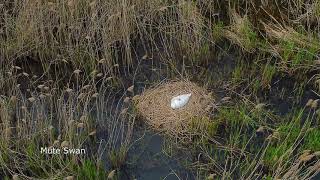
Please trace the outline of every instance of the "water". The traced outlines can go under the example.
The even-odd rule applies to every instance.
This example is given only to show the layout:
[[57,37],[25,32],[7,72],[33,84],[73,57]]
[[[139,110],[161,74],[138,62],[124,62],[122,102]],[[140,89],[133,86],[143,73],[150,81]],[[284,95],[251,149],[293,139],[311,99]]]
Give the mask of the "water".
[[128,163],[132,162],[133,163],[131,167],[128,167],[128,174],[133,177],[139,180],[162,179],[172,180],[183,179],[195,179],[192,174],[190,170],[185,169],[181,163],[178,159],[188,159],[185,155],[170,157],[164,152],[165,141],[164,137],[150,130],[141,129],[135,134],[134,138],[136,142],[129,152],[129,158]]

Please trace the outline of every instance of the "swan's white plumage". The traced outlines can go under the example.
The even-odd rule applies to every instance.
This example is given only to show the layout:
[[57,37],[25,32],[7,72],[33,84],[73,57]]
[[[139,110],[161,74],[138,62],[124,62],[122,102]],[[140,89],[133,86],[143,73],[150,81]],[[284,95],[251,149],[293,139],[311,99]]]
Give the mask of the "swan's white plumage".
[[191,95],[191,93],[187,94],[183,94],[172,98],[171,101],[171,108],[174,109],[178,109],[183,107],[187,104],[190,99]]

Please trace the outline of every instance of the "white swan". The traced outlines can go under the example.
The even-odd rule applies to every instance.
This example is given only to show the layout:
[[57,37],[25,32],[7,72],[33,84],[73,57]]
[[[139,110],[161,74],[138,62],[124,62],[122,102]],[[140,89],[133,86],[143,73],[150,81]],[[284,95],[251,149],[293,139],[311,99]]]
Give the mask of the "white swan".
[[184,107],[188,102],[191,96],[191,93],[187,94],[183,94],[172,98],[171,101],[171,107],[172,109],[176,109]]

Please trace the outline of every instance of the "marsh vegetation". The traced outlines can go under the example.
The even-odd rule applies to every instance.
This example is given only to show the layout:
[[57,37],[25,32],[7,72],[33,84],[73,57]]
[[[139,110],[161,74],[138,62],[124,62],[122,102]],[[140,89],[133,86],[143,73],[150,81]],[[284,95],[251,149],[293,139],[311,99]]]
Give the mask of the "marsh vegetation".
[[[136,0],[8,0],[0,2],[0,179],[164,179],[318,179],[320,170],[320,112],[319,108],[320,90],[320,3],[316,0]],[[203,87],[214,95],[215,106],[210,109],[210,116],[192,118],[187,127],[191,135],[187,141],[171,134],[155,131],[138,116],[134,99],[146,89],[162,82],[177,79],[186,79]],[[86,149],[86,153],[72,156],[63,154],[51,155],[40,153],[41,147],[70,148]]]

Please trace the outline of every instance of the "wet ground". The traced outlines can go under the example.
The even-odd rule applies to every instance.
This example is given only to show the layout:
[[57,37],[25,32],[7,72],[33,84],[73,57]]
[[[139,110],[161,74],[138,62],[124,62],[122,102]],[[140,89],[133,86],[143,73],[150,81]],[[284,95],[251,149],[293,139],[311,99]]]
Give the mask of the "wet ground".
[[[134,132],[132,140],[133,144],[130,148],[128,154],[128,161],[123,169],[122,179],[136,179],[140,180],[161,179],[196,179],[195,173],[186,168],[182,162],[193,159],[187,154],[182,153],[171,157],[164,151],[166,144],[165,137],[143,126],[138,125],[134,128]],[[135,66],[135,71],[130,72],[126,72],[127,68],[125,67],[120,70],[120,73],[124,74],[121,79],[123,90],[118,92],[120,98],[125,92],[127,86],[135,85],[135,94],[140,94],[145,88],[154,83],[170,78],[167,65],[161,63],[157,56],[142,59],[143,53],[139,55],[141,58]],[[213,80],[216,84],[209,84],[209,88],[217,90],[217,94],[220,99],[229,94],[223,90],[223,80],[229,78],[236,64],[236,60],[234,56],[225,54],[205,65],[200,65],[196,68],[189,66],[189,68],[182,65],[178,65],[178,71],[185,68],[192,77],[199,76],[194,79],[202,84]],[[294,99],[293,86],[287,79],[277,79],[273,84],[272,90],[264,95],[268,95],[260,99],[269,104],[269,108],[275,111],[275,113],[283,116],[291,112],[295,107],[304,107],[305,103],[310,99],[316,99],[320,97],[310,90],[305,89],[304,93],[297,104]],[[22,90],[29,88],[24,86],[29,83],[22,83],[27,80],[23,77],[18,80],[22,85]],[[37,72],[40,70],[34,70],[30,69],[27,73],[32,72],[39,76],[44,72]],[[22,64],[18,65],[31,68],[39,65]],[[284,96],[280,98],[279,93],[285,88]],[[105,160],[106,166],[108,166],[107,160]],[[205,72],[202,77],[201,72]],[[213,79],[204,79],[210,77]],[[314,179],[320,178],[320,175]],[[117,99],[114,103],[118,103]],[[100,138],[103,139],[102,135]]]
[[165,140],[164,137],[154,132],[147,130],[145,131],[141,129],[140,132],[136,133],[134,138],[135,140],[139,139],[129,151],[129,163],[132,162],[132,166],[127,169],[128,174],[135,178],[140,180],[161,179],[175,180],[180,178],[185,179],[195,179],[194,175],[182,165],[183,159],[187,161],[187,157],[183,157],[183,155],[173,157],[169,157],[165,152],[164,148],[165,144]]

